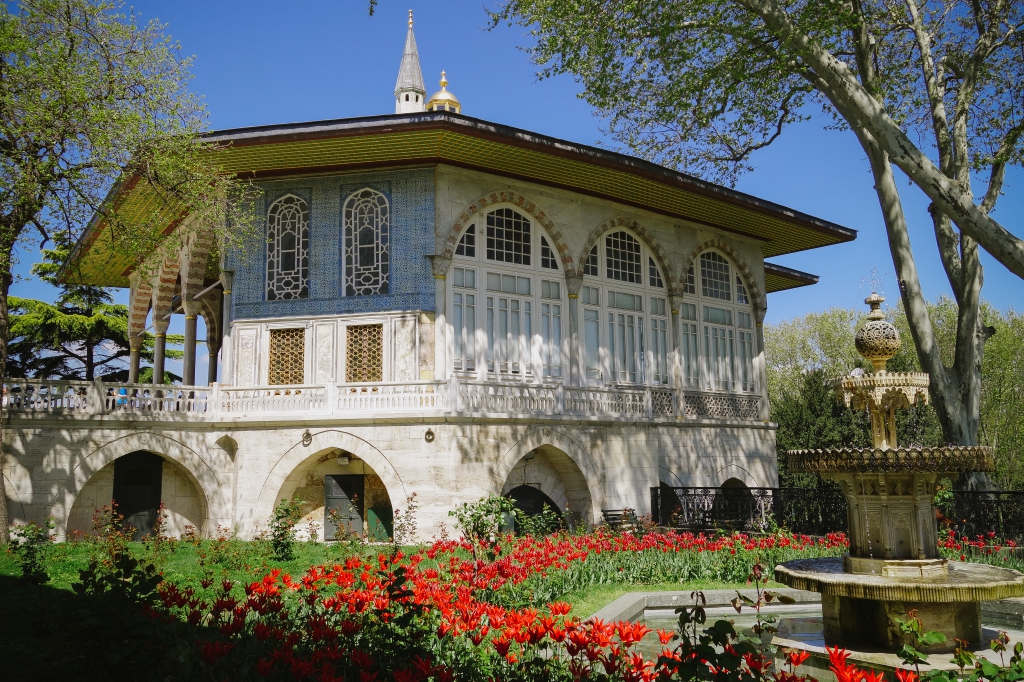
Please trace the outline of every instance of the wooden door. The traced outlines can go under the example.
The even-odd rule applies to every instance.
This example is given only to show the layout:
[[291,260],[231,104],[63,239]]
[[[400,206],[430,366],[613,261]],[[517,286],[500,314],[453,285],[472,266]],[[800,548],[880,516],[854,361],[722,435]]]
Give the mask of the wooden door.
[[132,539],[139,540],[150,534],[153,530],[161,500],[162,457],[148,452],[134,452],[115,460],[113,498],[117,505],[118,512],[124,516],[127,523],[136,529]]
[[[364,475],[325,475],[325,540],[335,540],[348,534],[363,535],[364,483]],[[331,510],[336,511],[338,522],[337,526],[332,519]]]

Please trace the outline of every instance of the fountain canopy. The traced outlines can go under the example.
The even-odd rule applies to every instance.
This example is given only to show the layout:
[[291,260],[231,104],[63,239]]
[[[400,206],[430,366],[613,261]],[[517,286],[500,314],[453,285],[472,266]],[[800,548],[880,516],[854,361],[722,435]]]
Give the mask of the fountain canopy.
[[866,321],[854,338],[858,352],[873,364],[874,372],[837,378],[832,385],[847,405],[870,413],[873,447],[789,451],[788,470],[797,473],[815,473],[840,484],[847,502],[850,552],[841,559],[798,560],[775,567],[776,580],[793,587],[822,593],[825,640],[831,644],[897,649],[904,643],[895,619],[916,608],[927,629],[943,631],[952,647],[953,637],[975,643],[981,638],[980,601],[1024,595],[1024,575],[1012,570],[974,564],[948,562],[939,556],[934,498],[939,480],[958,477],[961,473],[994,470],[991,449],[983,446],[899,447],[896,436],[896,411],[928,402],[929,375],[922,373],[887,372],[885,363],[897,353],[901,343],[898,331],[879,310],[884,298],[874,293],[864,301],[871,307]]

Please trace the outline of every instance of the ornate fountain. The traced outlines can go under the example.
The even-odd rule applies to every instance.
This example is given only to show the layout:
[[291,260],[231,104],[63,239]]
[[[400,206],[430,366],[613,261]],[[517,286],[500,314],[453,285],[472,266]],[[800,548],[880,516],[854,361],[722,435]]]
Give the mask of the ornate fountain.
[[896,437],[896,411],[928,401],[929,376],[924,373],[887,373],[885,364],[900,348],[900,336],[881,311],[882,297],[874,293],[865,300],[871,309],[866,323],[856,334],[856,350],[873,365],[874,371],[835,379],[834,388],[847,405],[870,412],[873,447],[790,451],[788,460],[790,472],[815,473],[839,483],[847,500],[850,550],[844,557],[790,561],[775,567],[775,579],[792,587],[821,593],[824,637],[827,644],[893,651],[905,643],[896,619],[915,609],[926,630],[938,630],[947,636],[947,647],[934,646],[929,651],[952,650],[955,638],[977,645],[981,639],[980,602],[1024,595],[1024,575],[1016,571],[980,564],[950,562],[939,556],[934,497],[937,483],[944,478],[954,479],[963,472],[992,471],[991,448],[980,446],[952,446],[937,448],[899,448]]

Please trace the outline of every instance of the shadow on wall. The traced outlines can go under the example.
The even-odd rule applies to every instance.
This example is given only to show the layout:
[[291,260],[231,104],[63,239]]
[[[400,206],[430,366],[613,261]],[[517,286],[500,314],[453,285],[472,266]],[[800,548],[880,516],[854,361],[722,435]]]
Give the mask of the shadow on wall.
[[204,497],[188,472],[178,464],[149,451],[138,451],[119,457],[102,468],[91,477],[76,497],[67,521],[68,538],[78,535],[90,535],[93,531],[93,516],[97,509],[117,501],[119,510],[130,524],[138,530],[137,539],[152,530],[159,504],[163,503],[166,513],[166,535],[179,538],[190,526],[201,532],[206,514],[206,505]]

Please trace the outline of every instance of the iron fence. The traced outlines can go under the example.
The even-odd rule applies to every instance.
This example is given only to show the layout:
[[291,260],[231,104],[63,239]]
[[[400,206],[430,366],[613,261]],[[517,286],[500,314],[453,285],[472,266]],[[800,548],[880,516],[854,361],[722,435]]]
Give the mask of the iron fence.
[[[759,532],[769,529],[773,523],[797,533],[816,535],[848,530],[845,499],[840,489],[829,487],[807,488],[711,488],[662,486],[651,489],[652,514],[657,522],[664,526],[694,531],[729,530]],[[983,492],[956,490],[937,503],[940,529],[951,527],[961,534],[974,538],[991,534],[1000,539],[1024,543],[1024,491]]]
[[1024,542],[1024,491],[1006,491],[992,492],[970,491],[953,491],[952,497],[940,501],[938,507],[941,514],[940,521],[941,526],[952,526],[958,533],[974,538],[992,533],[999,539],[1010,540],[1020,543]]
[[695,531],[732,530],[747,532],[759,532],[769,529],[775,523],[797,533],[816,535],[847,530],[846,501],[838,488],[709,488],[660,486],[651,489],[652,513],[658,523],[665,526]]

